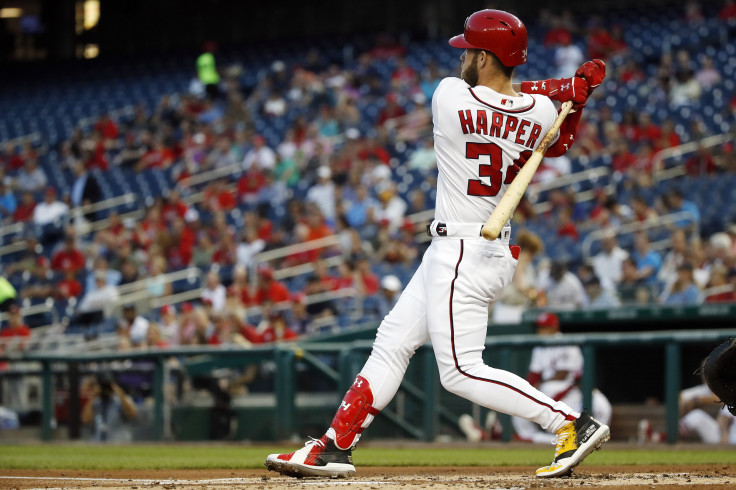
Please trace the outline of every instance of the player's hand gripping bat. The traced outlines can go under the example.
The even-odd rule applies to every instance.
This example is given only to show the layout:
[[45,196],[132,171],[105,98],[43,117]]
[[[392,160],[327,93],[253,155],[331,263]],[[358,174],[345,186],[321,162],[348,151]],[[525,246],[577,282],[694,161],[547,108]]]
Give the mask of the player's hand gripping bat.
[[572,107],[572,102],[565,102],[561,107],[558,115],[553,125],[530,157],[523,166],[505,192],[500,201],[482,228],[481,233],[484,238],[491,241],[496,239],[518,205],[523,195],[530,183],[543,157]]

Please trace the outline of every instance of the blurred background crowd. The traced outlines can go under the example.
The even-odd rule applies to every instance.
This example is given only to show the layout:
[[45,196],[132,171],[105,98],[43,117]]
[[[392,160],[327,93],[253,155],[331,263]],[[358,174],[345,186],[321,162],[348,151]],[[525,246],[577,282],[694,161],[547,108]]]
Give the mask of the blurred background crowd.
[[[295,337],[382,318],[416,267],[426,244],[422,231],[433,207],[436,167],[431,135],[431,95],[441,77],[457,75],[458,55],[440,40],[414,41],[385,34],[358,40],[349,56],[341,51],[315,48],[275,53],[271,62],[250,62],[256,53],[222,52],[209,41],[186,75],[186,86],[152,100],[137,100],[132,90],[127,111],[105,111],[88,121],[65,119],[43,139],[15,137],[4,144],[0,156],[1,263],[7,299],[23,306],[48,305],[67,333],[119,332],[121,346],[240,343],[256,343]],[[578,23],[571,12],[545,12],[530,21],[530,61],[516,77],[570,76],[586,58],[606,59],[609,77],[586,109],[575,146],[565,157],[544,160],[527,197],[515,214],[514,237],[525,250],[515,282],[492,313],[497,322],[519,322],[521,312],[532,306],[559,308],[608,308],[632,303],[690,305],[734,300],[736,280],[736,202],[731,198],[736,169],[732,137],[735,103],[732,76],[736,63],[729,34],[736,11],[731,1],[718,5],[689,2],[660,23],[686,26],[694,34],[650,44],[652,18],[636,24],[595,16]],[[50,318],[39,315],[32,327]]]
[[[415,270],[428,243],[423,227],[432,215],[437,170],[431,132],[431,93],[443,77],[458,75],[460,52],[447,46],[446,39],[380,34],[356,35],[340,46],[330,42],[237,49],[208,41],[196,57],[173,56],[123,64],[74,65],[67,74],[54,72],[0,95],[5,114],[0,114],[0,304],[3,337],[17,339],[9,348],[23,348],[32,336],[75,343],[105,339],[105,348],[121,350],[196,345],[254,345],[376,323],[388,312]],[[514,219],[512,240],[523,249],[514,282],[488,313],[495,323],[519,323],[523,312],[534,307],[572,310],[650,305],[690,305],[736,301],[736,156],[733,140],[735,128],[736,6],[732,0],[676,2],[665,12],[623,10],[580,18],[574,12],[545,10],[525,21],[530,32],[529,63],[517,69],[516,80],[571,76],[585,59],[604,58],[609,76],[587,104],[574,148],[564,157],[544,160]]]

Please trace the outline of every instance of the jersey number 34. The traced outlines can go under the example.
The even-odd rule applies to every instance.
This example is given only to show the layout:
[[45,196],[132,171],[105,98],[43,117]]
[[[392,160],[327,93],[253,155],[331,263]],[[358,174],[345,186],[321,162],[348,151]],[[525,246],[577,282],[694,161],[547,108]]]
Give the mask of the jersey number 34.
[[485,155],[490,156],[490,164],[479,163],[479,177],[490,177],[490,185],[485,184],[481,180],[469,179],[467,195],[489,197],[496,196],[500,190],[502,184],[508,185],[514,180],[520,169],[531,155],[533,151],[529,150],[523,151],[520,155],[506,170],[505,177],[503,171],[503,149],[494,143],[474,143],[468,142],[466,145],[466,158],[476,160]]

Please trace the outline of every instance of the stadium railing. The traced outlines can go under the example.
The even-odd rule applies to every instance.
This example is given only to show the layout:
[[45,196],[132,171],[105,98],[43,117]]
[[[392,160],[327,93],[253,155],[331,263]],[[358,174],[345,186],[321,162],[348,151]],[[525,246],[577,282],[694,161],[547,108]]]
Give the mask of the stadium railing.
[[[372,347],[372,341],[361,340],[345,343],[307,342],[278,343],[250,348],[230,347],[182,347],[160,350],[140,350],[112,353],[67,353],[41,354],[27,351],[0,355],[0,362],[35,364],[36,368],[24,370],[26,374],[41,374],[41,439],[50,440],[54,431],[54,390],[56,376],[68,376],[72,384],[69,391],[79,396],[80,373],[90,372],[90,366],[102,366],[117,363],[127,366],[146,359],[151,365],[153,409],[150,437],[161,440],[167,432],[164,425],[167,400],[164,395],[170,382],[166,359],[179,358],[183,370],[193,374],[223,367],[233,367],[263,362],[272,363],[275,383],[270,408],[271,436],[283,440],[293,436],[299,423],[297,401],[297,362],[310,366],[335,385],[335,393],[340,394],[349,386]],[[689,344],[715,343],[736,335],[736,328],[678,331],[663,331],[569,334],[547,337],[532,335],[503,335],[487,337],[486,348],[500,357],[495,367],[509,369],[512,356],[516,351],[543,345],[580,345],[586,365],[582,380],[584,406],[590,407],[596,375],[596,357],[600,349],[624,347],[659,347],[664,349],[665,361],[663,366],[666,409],[667,441],[672,444],[678,440],[678,409],[681,378],[682,348]],[[382,419],[396,430],[415,438],[427,441],[435,440],[439,433],[440,421],[455,426],[458,417],[453,411],[439,403],[440,383],[431,346],[425,344],[417,352],[413,365],[417,367],[419,376],[404,379],[400,389],[401,396],[412,400],[421,406],[421,417],[413,417],[391,407],[382,411]],[[337,367],[325,362],[324,355],[338,355]],[[510,439],[510,429],[507,423],[504,434],[505,441]],[[647,376],[629,382],[649,383]]]
[[700,140],[686,143],[673,147],[664,149],[657,152],[652,158],[653,180],[659,181],[673,178],[684,175],[686,171],[685,166],[681,164],[666,169],[664,162],[669,159],[681,157],[687,154],[696,152],[700,148],[709,148],[719,146],[729,141],[732,141],[734,137],[732,133],[725,133],[707,137]]
[[[680,211],[647,219],[643,221],[614,226],[590,232],[583,240],[582,247],[583,256],[586,260],[592,256],[592,246],[594,242],[599,241],[613,233],[618,237],[625,234],[629,234],[656,228],[667,228],[679,221],[693,218],[692,214],[687,211]],[[669,244],[669,239],[658,242],[652,242],[650,247],[654,250],[658,250],[666,248]]]

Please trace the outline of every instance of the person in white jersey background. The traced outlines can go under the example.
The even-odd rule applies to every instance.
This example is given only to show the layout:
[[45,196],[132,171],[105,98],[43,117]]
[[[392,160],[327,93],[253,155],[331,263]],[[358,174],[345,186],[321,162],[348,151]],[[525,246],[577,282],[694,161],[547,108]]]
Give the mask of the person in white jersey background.
[[[583,402],[583,396],[580,386],[584,364],[583,353],[578,345],[556,345],[554,346],[537,346],[532,351],[527,379],[529,383],[556,400],[560,400],[576,410],[582,410]],[[522,441],[541,443],[548,443],[551,439],[550,433],[539,430],[538,426],[525,418],[513,417],[512,423],[517,436]],[[604,394],[595,388],[593,392],[592,405],[592,412],[596,420],[604,424],[609,424],[612,414],[612,406]],[[553,312],[542,312],[537,317],[536,321],[537,333],[541,336],[549,336],[558,335],[560,331],[560,324],[559,317]]]
[[583,107],[590,93],[605,77],[605,65],[599,60],[584,63],[573,78],[522,83],[518,94],[512,85],[513,68],[527,61],[527,29],[515,15],[497,10],[483,10],[468,16],[463,33],[450,39],[450,45],[466,50],[462,53],[461,78],[447,77],[437,87],[432,98],[433,135],[439,173],[434,221],[427,228],[433,239],[421,263],[396,304],[380,324],[370,356],[343,399],[327,432],[319,439],[310,440],[303,448],[288,454],[270,454],[265,461],[267,468],[289,476],[348,476],[355,473],[351,453],[363,431],[396,394],[414,350],[431,339],[443,388],[491,410],[528,419],[559,436],[552,464],[536,470],[537,477],[568,476],[585,457],[609,438],[609,428],[589,416],[543,394],[517,375],[485,365],[482,358],[488,322],[488,306],[512,279],[519,247],[509,247],[510,227],[508,223],[496,241],[483,240],[479,231],[520,169],[551,127],[558,114],[550,97],[560,101],[573,100],[575,112],[567,117],[548,156],[563,155],[572,144]]

